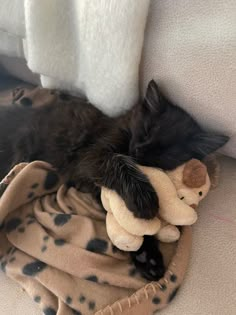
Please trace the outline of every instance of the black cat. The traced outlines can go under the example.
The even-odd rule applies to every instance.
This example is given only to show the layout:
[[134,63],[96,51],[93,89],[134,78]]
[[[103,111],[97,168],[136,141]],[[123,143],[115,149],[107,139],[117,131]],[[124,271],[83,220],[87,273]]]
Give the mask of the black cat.
[[[104,186],[114,190],[123,198],[128,208],[133,212],[136,217],[150,219],[158,213],[158,198],[148,180],[136,167],[135,163],[161,168],[165,170],[173,169],[192,158],[202,159],[222,146],[227,142],[228,137],[205,132],[190,115],[180,108],[170,103],[160,92],[154,80],[149,83],[144,101],[125,114],[117,118],[110,118],[90,104],[82,100],[67,102],[35,108],[27,108],[15,106],[5,106],[0,108],[0,178],[4,177],[14,164],[24,161],[42,160],[51,163],[64,176],[68,183],[72,183],[80,190],[92,193],[95,198],[99,199],[100,187]],[[144,246],[151,243],[146,241],[141,250],[148,252],[148,257],[158,257],[158,261],[155,266],[156,272],[149,273],[149,264],[139,264],[134,257],[137,266],[146,277],[156,279],[163,273],[163,263],[158,251],[158,247]]]

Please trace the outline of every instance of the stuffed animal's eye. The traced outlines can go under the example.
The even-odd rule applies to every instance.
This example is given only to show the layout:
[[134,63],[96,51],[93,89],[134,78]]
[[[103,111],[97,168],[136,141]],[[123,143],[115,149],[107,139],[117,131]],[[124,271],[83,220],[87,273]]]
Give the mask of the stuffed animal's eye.
[[203,194],[201,190],[199,193],[199,196],[203,196],[201,195]]
[[185,198],[183,197],[179,198],[182,200]]

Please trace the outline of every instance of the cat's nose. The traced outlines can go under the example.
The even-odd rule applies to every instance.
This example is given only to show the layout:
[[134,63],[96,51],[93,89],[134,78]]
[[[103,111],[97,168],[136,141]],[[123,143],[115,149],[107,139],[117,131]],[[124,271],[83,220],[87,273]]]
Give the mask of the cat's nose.
[[191,207],[195,210],[197,207],[197,205],[195,204],[191,204],[190,207]]

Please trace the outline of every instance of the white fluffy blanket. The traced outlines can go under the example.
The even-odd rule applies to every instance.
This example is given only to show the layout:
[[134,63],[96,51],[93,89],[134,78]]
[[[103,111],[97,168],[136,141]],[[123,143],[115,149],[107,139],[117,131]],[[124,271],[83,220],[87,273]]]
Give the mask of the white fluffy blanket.
[[116,115],[132,106],[138,99],[138,82],[139,66],[143,43],[144,32],[149,5],[149,0],[137,0],[133,1],[121,0],[39,0],[0,0],[0,54],[6,54],[12,56],[25,57],[29,67],[32,71],[41,75],[41,82],[44,87],[57,88],[68,90],[73,93],[82,93],[99,108],[110,115]]

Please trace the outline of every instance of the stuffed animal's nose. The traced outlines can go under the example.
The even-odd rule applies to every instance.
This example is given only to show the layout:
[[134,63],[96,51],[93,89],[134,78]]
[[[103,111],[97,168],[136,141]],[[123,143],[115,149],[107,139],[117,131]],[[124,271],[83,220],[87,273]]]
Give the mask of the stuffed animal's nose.
[[191,207],[195,210],[197,207],[197,205],[195,204],[191,204],[190,207]]

